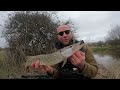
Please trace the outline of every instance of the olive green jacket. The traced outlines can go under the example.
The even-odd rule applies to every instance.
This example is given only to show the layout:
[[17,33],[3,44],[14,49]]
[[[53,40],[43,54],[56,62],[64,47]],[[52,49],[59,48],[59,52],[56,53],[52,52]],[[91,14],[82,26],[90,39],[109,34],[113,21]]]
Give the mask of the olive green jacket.
[[[97,75],[98,70],[98,66],[96,61],[94,57],[91,49],[89,48],[91,47],[87,47],[89,46],[85,44],[83,48],[82,48],[85,53],[85,64],[84,68],[81,72],[82,75],[83,73],[83,75],[88,77],[93,78]],[[56,68],[54,69],[54,73],[53,77],[55,78],[59,78],[60,77],[59,73],[59,69],[62,67],[58,64],[57,64],[52,67]]]

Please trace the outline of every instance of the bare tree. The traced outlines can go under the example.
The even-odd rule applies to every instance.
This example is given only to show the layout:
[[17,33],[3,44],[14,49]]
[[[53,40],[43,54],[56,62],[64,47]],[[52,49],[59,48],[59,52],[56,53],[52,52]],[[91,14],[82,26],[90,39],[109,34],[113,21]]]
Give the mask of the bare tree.
[[37,12],[29,11],[21,11],[19,12],[15,12],[11,14],[9,14],[9,18],[8,19],[5,23],[5,25],[4,32],[3,32],[7,42],[8,42],[9,48],[9,52],[11,53],[8,53],[9,61],[13,61],[18,65],[20,65],[20,63],[24,62],[26,54],[27,55],[36,55],[46,53],[50,53],[54,50],[53,48],[55,47],[54,44],[55,43],[57,38],[56,37],[56,28],[58,25],[58,23],[54,22],[56,12],[50,12],[44,11],[40,12],[36,11]]
[[112,45],[113,46],[120,45],[120,26],[118,25],[117,25],[111,29],[108,33],[108,36],[106,38],[106,42]]

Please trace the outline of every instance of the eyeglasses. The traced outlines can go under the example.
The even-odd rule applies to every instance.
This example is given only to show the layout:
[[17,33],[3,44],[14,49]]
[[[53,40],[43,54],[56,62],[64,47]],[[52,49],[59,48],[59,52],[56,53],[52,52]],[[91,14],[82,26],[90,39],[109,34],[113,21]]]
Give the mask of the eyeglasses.
[[70,32],[70,30],[65,30],[67,31],[59,32],[57,35],[63,36],[64,32],[67,34],[71,33]]

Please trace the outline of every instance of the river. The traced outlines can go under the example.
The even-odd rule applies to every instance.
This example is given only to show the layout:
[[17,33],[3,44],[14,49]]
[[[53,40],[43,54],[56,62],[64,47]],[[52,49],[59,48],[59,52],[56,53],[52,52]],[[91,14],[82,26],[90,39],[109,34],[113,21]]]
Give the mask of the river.
[[94,56],[97,62],[97,63],[102,65],[116,77],[114,78],[120,78],[120,57],[117,57],[113,55],[106,54],[102,54],[94,53]]

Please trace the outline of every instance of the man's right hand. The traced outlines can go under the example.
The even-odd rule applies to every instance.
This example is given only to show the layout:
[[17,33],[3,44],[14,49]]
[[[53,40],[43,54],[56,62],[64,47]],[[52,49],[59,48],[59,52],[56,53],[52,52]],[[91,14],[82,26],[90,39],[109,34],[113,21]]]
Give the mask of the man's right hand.
[[34,68],[37,68],[44,72],[48,73],[52,75],[53,75],[54,69],[53,71],[53,67],[50,66],[40,65],[40,60],[36,60],[36,62],[33,62],[31,66]]

